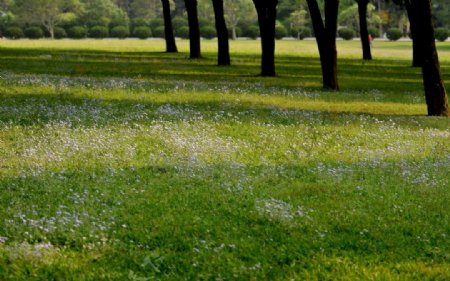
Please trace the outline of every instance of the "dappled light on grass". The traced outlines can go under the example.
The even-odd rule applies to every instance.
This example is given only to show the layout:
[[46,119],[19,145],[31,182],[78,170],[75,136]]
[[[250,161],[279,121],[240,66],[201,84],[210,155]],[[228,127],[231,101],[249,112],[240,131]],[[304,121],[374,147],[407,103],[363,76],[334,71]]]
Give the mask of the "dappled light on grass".
[[[268,79],[257,78],[257,61],[242,55],[238,64],[229,69],[214,67],[211,57],[194,63],[178,54],[166,60],[155,53],[138,54],[114,52],[125,48],[92,54],[79,50],[92,48],[90,40],[69,48],[77,50],[6,50],[0,75],[0,265],[0,280],[28,280],[31,274],[39,279],[151,280],[198,279],[306,279],[448,279],[449,244],[448,239],[450,139],[449,119],[426,117],[420,80],[414,81],[415,71],[400,63],[386,60],[363,66],[349,58],[342,63],[342,92],[328,92],[320,89],[320,78],[313,58],[280,57],[280,77]],[[23,54],[24,62],[12,63],[15,54]],[[29,48],[36,44],[52,46],[53,42],[30,43]],[[134,46],[141,51],[149,45]],[[39,57],[50,51],[51,57]],[[384,73],[392,75],[382,81]]]

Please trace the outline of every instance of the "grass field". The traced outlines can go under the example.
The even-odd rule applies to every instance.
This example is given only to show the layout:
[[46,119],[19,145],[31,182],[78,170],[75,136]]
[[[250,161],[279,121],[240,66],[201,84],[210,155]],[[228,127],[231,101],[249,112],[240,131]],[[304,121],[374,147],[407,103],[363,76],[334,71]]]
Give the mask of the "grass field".
[[[419,69],[410,68],[410,42],[375,42],[373,50],[376,60],[369,62],[361,61],[359,42],[338,42],[340,92],[323,91],[316,47],[313,41],[277,41],[277,78],[259,78],[259,43],[255,41],[231,42],[233,67],[215,67],[215,41],[203,41],[204,59],[193,61],[187,59],[187,41],[179,41],[180,54],[165,54],[162,40],[0,41],[0,280],[395,280],[450,280],[450,122],[448,118],[427,117]],[[450,43],[438,43],[444,78],[450,86]]]

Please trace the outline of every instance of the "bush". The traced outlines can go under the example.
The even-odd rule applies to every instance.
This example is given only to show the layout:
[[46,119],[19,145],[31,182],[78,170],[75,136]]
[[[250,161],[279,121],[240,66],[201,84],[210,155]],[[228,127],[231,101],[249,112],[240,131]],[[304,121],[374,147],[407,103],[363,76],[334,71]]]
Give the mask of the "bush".
[[260,35],[260,33],[259,26],[255,25],[252,25],[247,28],[247,29],[243,31],[243,35],[244,37],[248,37],[252,39],[257,39]]
[[373,39],[374,38],[378,38],[380,37],[379,30],[377,28],[372,27],[368,28],[368,30],[369,35],[371,35]]
[[136,27],[133,31],[133,35],[138,38],[141,39],[146,39],[153,35],[150,28],[146,26],[138,26],[140,27]]
[[400,39],[402,37],[402,33],[400,29],[396,28],[391,28],[387,30],[386,33],[387,38],[392,41],[396,41]]
[[24,34],[21,28],[19,27],[10,27],[6,29],[4,33],[5,37],[11,39],[19,39],[24,37]]
[[122,39],[123,39],[127,38],[130,34],[129,28],[126,26],[117,26],[113,28],[112,28],[110,33],[111,35],[111,37]]
[[150,21],[150,26],[152,30],[155,30],[157,27],[164,26],[164,20],[160,18],[157,18]]
[[292,37],[302,40],[307,37],[311,37],[311,29],[307,27],[301,27],[299,28],[295,28],[291,29],[291,33],[290,33]]
[[435,31],[435,36],[437,40],[441,42],[446,41],[449,35],[448,30],[445,28],[436,28]]
[[175,31],[176,36],[183,38],[189,38],[189,28],[187,26],[184,26],[180,27],[180,28],[176,30],[176,33]]
[[181,17],[177,16],[179,17],[174,17],[172,20],[172,25],[174,30],[177,30],[181,28],[182,27],[188,26],[188,22],[187,21],[184,17]]
[[85,38],[87,34],[87,29],[81,26],[74,26],[68,30],[68,35],[70,38],[77,39]]
[[103,26],[93,26],[89,31],[89,37],[93,38],[102,39],[100,38],[105,38],[109,36],[109,32],[107,27]]
[[24,33],[27,38],[34,39],[38,39],[43,37],[44,35],[44,34],[41,28],[36,26],[34,27],[25,28]]
[[153,37],[160,38],[165,38],[165,27],[163,26],[158,26],[153,29],[153,34],[152,32]]
[[212,38],[216,37],[216,29],[210,26],[204,26],[206,27],[202,27],[200,31],[201,35],[201,37],[208,39],[212,39]]
[[137,18],[132,21],[132,26],[135,27],[145,26],[149,26],[149,24],[148,20],[141,18]]
[[345,40],[351,40],[353,39],[355,35],[355,31],[353,29],[349,28],[342,28],[338,30],[338,35]]
[[54,31],[54,35],[55,39],[61,39],[67,37],[67,34],[64,28],[59,27],[55,27]]
[[282,39],[282,38],[287,36],[288,34],[287,30],[284,25],[280,24],[277,24],[275,28],[275,36],[277,40]]

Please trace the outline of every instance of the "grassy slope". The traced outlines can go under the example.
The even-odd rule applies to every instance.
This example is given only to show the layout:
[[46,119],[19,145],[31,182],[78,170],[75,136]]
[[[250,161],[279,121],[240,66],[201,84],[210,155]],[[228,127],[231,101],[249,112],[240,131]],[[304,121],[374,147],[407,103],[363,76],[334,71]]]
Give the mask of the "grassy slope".
[[[0,41],[0,240],[0,280],[74,280],[221,279],[418,279],[449,279],[450,226],[449,209],[450,124],[448,118],[426,118],[419,70],[409,67],[409,43],[375,42],[373,63],[359,61],[359,42],[339,42],[339,75],[342,91],[338,93],[320,91],[320,71],[314,42],[278,42],[278,78],[258,78],[258,42],[232,42],[234,66],[227,68],[214,66],[214,42],[204,42],[205,58],[198,61],[186,60],[186,41],[180,42],[182,53],[171,55],[160,53],[164,42],[156,40],[25,41]],[[444,74],[449,73],[450,45],[440,46]]]

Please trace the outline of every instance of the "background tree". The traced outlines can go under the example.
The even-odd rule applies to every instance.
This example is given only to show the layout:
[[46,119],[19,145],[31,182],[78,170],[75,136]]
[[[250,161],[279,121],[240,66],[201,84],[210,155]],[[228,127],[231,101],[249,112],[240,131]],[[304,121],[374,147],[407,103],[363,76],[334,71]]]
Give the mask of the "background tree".
[[129,22],[129,19],[127,14],[115,4],[110,0],[80,0],[84,7],[80,13],[80,23],[81,23],[90,27],[97,26],[112,26],[123,25],[128,26]]
[[260,32],[262,50],[261,63],[261,76],[275,76],[275,28],[276,24],[277,8],[278,0],[253,0],[257,13]]
[[36,24],[41,25],[45,27],[49,33],[51,38],[54,39],[54,30],[56,26],[63,18],[63,14],[69,12],[69,11],[78,7],[79,3],[77,0],[15,0],[13,9],[19,16],[20,20],[29,24]]
[[215,19],[215,23],[218,40],[218,65],[230,65],[229,43],[228,32],[226,24],[224,15],[223,0],[212,0],[214,11]]
[[323,87],[326,89],[339,90],[337,75],[337,60],[336,37],[339,0],[326,0],[324,6],[325,22],[323,21],[317,0],[307,0],[307,1],[319,51],[323,81]]
[[171,53],[178,52],[175,40],[172,24],[171,13],[170,4],[169,0],[161,0],[163,9],[164,23],[165,36],[166,46],[166,52],[167,52]]
[[430,116],[450,116],[450,112],[448,103],[448,99],[442,78],[438,56],[436,48],[433,22],[432,21],[432,15],[431,0],[414,1],[410,0],[404,0],[409,7],[412,16],[410,20],[413,24],[415,31],[414,41],[417,40],[420,42],[421,61],[422,72],[424,88],[428,114]]
[[249,21],[253,21],[256,17],[255,10],[251,0],[224,0],[224,8],[226,24],[231,31],[231,38],[235,41],[238,35],[237,30],[238,25],[244,21],[248,22]]
[[199,23],[198,17],[197,6],[198,5],[197,0],[184,0],[187,13],[189,29],[190,52],[190,58],[192,59],[201,58],[200,32]]

